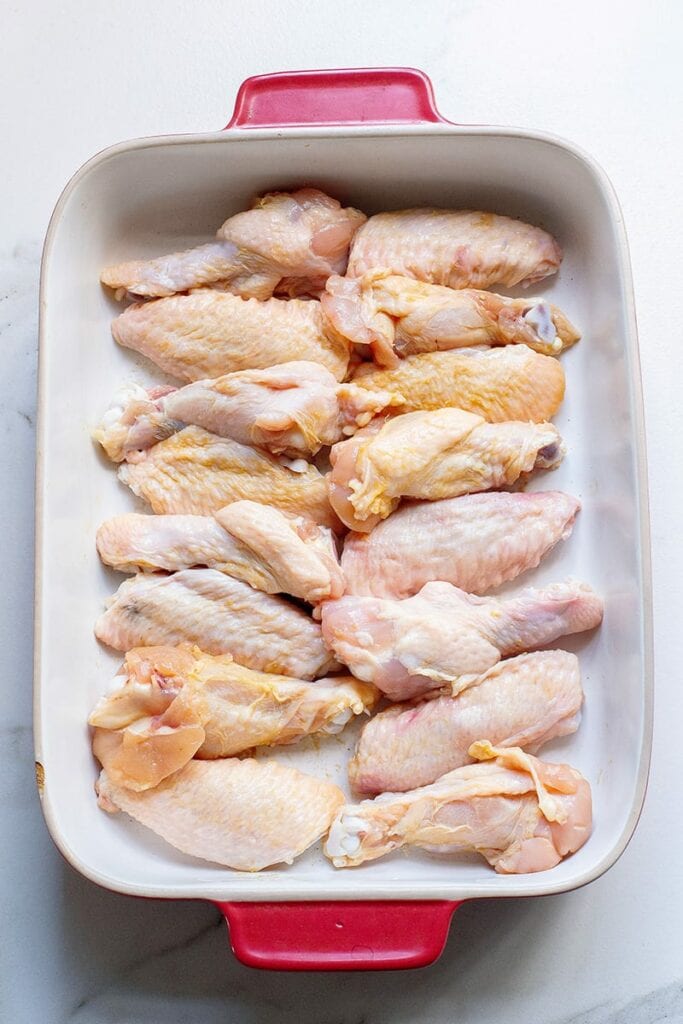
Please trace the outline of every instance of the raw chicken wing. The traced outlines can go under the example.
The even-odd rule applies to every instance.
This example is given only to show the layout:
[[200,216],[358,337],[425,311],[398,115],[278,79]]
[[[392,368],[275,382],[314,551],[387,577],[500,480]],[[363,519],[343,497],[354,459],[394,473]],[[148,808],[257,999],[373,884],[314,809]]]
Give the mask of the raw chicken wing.
[[586,584],[569,581],[540,588],[526,588],[513,597],[500,599],[475,597],[445,582],[428,582],[417,595],[402,601],[369,597],[346,596],[336,601],[325,602],[322,607],[323,636],[329,647],[357,678],[373,683],[392,700],[404,700],[453,682],[463,675],[484,673],[503,657],[545,645],[561,636],[592,629],[602,621],[603,602]]
[[324,526],[339,530],[339,522],[329,502],[325,477],[312,465],[299,459],[292,469],[267,452],[210,433],[199,427],[190,426],[154,446],[135,463],[124,463],[118,470],[118,478],[149,504],[155,513],[209,515],[231,502],[243,499],[257,501],[296,515],[303,515]]
[[199,381],[178,389],[153,389],[148,392],[133,383],[119,392],[94,436],[113,461],[136,461],[141,453],[189,424],[199,426],[219,436],[228,437],[243,444],[263,447],[273,453],[297,457],[315,455],[323,445],[331,445],[355,432],[388,406],[402,404],[402,396],[360,387],[351,383],[339,384],[328,370],[316,363],[302,361],[283,364],[263,370],[246,370],[213,380]]
[[331,448],[332,471],[329,478],[330,503],[344,523],[358,532],[366,532],[396,509],[403,496],[433,500],[507,486],[535,470],[553,468],[559,464],[565,451],[560,435],[552,424],[515,421],[488,424],[479,416],[457,409],[449,408],[425,412],[408,413],[389,420],[377,429],[378,424]]
[[496,492],[467,495],[439,501],[406,503],[369,533],[349,533],[345,539],[341,562],[347,593],[402,599],[416,594],[424,584],[433,580],[446,581],[470,593],[482,594],[536,566],[556,544],[570,535],[580,504],[576,499],[561,492]]
[[550,869],[585,843],[593,827],[590,784],[569,765],[543,762],[517,748],[497,748],[483,740],[472,745],[469,755],[485,763],[467,765],[448,773],[430,785],[401,794],[388,794],[341,809],[332,825],[324,850],[336,867],[350,867],[381,857],[403,846],[418,846],[439,854],[477,850],[499,873],[525,873]]
[[389,367],[396,365],[398,356],[478,345],[500,345],[523,343],[545,355],[556,355],[579,340],[580,335],[559,309],[542,299],[515,299],[472,289],[458,290],[380,271],[371,271],[360,278],[330,277],[321,300],[324,313],[337,332],[355,344],[369,345],[376,362]]
[[202,289],[194,293],[132,305],[112,322],[112,333],[118,343],[145,356],[167,373],[186,382],[219,377],[233,372],[262,368],[299,359],[319,363],[328,369],[336,379],[342,380],[346,374],[351,348],[350,343],[335,332],[329,320],[324,323],[319,302],[299,299],[286,300],[274,298],[263,301],[248,299],[210,289]]
[[410,209],[401,211],[381,213],[371,217],[356,234],[352,244],[347,273],[349,277],[361,277],[369,271],[377,269],[452,288],[486,289],[497,284],[509,287],[519,284],[527,285],[539,282],[559,269],[562,253],[556,241],[545,231],[509,217],[477,211],[455,211],[440,209]]
[[287,593],[313,604],[327,598],[342,596],[344,584],[332,532],[301,516],[293,516],[272,507],[249,501],[238,501],[216,512],[215,516],[126,514],[104,521],[97,533],[97,548],[103,562],[122,572],[130,572],[163,570],[173,572],[198,566],[213,568],[239,579],[266,593]]
[[136,260],[108,267],[101,273],[101,281],[110,288],[143,296],[166,296],[204,285],[217,283],[234,294],[266,299],[285,281],[299,292],[320,291],[330,273],[344,274],[350,242],[359,226],[365,222],[365,215],[352,208],[342,208],[339,202],[317,190],[306,188],[289,194],[274,192],[257,199],[250,210],[231,216],[218,231],[215,242],[150,260]]
[[556,650],[522,655],[499,663],[484,674],[472,677],[469,685],[455,696],[442,696],[415,706],[397,705],[375,716],[364,728],[349,767],[349,778],[354,789],[372,795],[384,791],[403,791],[428,784],[469,761],[468,750],[478,737],[486,735],[495,746],[518,746],[535,753],[542,745],[555,737],[569,735],[579,727],[582,695],[578,660],[574,654]]
[[344,795],[338,787],[274,761],[262,762],[251,759],[223,759],[214,761],[193,761],[152,789],[137,793],[116,784],[102,771],[97,788],[100,808],[109,812],[123,811],[185,854],[240,870],[256,871],[278,863],[289,863],[328,831],[331,822],[344,802]]
[[533,352],[524,345],[496,349],[437,352],[410,356],[402,360],[395,369],[381,370],[368,363],[361,364],[354,377],[354,384],[378,392],[381,397],[387,389],[404,397],[397,410],[402,413],[451,407],[456,407],[481,416],[490,423],[511,420],[543,422],[555,415],[564,397],[565,385],[564,371],[558,360]]
[[304,611],[284,599],[263,593],[238,580],[211,569],[189,569],[167,576],[140,575],[124,582],[110,600],[106,612],[96,621],[95,632],[97,638],[116,650],[126,651],[139,646],[176,645],[189,641],[211,654],[231,653],[236,660],[249,668],[308,679],[322,675],[337,666],[323,643],[319,625]]
[[193,755],[202,758],[232,757],[258,745],[272,746],[295,742],[308,734],[338,734],[352,718],[374,707],[379,691],[348,676],[310,682],[254,671],[235,663],[229,654],[215,658],[187,645],[179,647],[142,648],[129,652],[119,678],[121,687],[99,701],[88,722],[94,728],[93,749],[113,783],[137,790],[151,788],[173,772],[179,770]]

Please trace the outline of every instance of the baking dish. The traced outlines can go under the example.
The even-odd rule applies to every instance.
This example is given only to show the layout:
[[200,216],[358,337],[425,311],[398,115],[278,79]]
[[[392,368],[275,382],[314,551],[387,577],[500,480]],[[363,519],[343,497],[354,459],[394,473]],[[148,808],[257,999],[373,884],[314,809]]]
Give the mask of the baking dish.
[[[169,898],[205,898],[216,902],[228,919],[233,950],[243,962],[257,966],[300,969],[412,967],[430,963],[443,949],[452,912],[463,899],[539,895],[570,890],[594,880],[614,863],[632,835],[644,799],[651,741],[652,681],[651,595],[644,431],[635,318],[627,243],[619,206],[605,174],[576,147],[539,131],[450,124],[438,115],[428,78],[413,69],[355,69],[259,76],[242,84],[227,132],[137,140],[109,148],[85,164],[70,181],[56,206],[46,238],[41,278],[37,515],[35,723],[37,771],[46,821],[57,846],[76,869],[97,883],[122,893]],[[584,340],[563,357],[568,395],[556,421],[570,449],[562,467],[533,487],[563,489],[581,498],[584,507],[573,534],[533,575],[539,582],[573,575],[591,582],[606,597],[605,623],[596,634],[563,644],[579,653],[586,696],[584,722],[576,735],[545,748],[543,757],[572,762],[594,787],[595,829],[587,845],[548,873],[520,876],[498,876],[482,861],[399,854],[350,871],[336,871],[315,848],[290,866],[247,875],[185,857],[121,815],[113,818],[99,811],[92,791],[97,772],[89,748],[86,717],[121,658],[97,646],[91,623],[121,579],[97,563],[94,533],[102,519],[134,507],[134,501],[87,436],[122,380],[159,381],[161,375],[110,340],[109,321],[121,308],[97,283],[99,268],[125,257],[169,252],[207,239],[230,214],[246,207],[255,192],[311,184],[366,212],[420,205],[482,208],[517,216],[548,229],[560,240],[566,254],[560,274],[540,289],[583,328]],[[344,783],[345,763],[356,736],[352,730],[317,747],[312,741],[268,755]]]

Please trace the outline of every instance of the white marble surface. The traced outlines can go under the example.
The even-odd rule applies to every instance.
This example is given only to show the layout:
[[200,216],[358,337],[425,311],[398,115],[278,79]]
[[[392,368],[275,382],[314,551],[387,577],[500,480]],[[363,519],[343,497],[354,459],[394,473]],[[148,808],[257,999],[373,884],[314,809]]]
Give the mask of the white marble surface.
[[[680,665],[683,552],[678,510],[683,496],[681,327],[677,313],[681,283],[681,5],[675,0],[557,3],[496,0],[435,0],[423,9],[411,0],[221,2],[64,0],[59,4],[30,0],[3,6],[0,36],[2,209],[0,243],[0,329],[2,425],[0,520],[2,686],[0,690],[0,923],[0,1020],[21,1024],[135,1022],[319,1022],[323,1024],[478,1021],[648,1024],[683,1021],[683,901],[680,731],[683,711]],[[636,836],[620,861],[606,876],[582,891],[550,899],[472,903],[457,912],[447,949],[437,965],[416,975],[297,976],[254,972],[237,964],[228,952],[224,926],[210,905],[140,901],[107,893],[76,875],[58,856],[44,828],[34,788],[31,725],[32,527],[38,270],[41,243],[52,207],[71,172],[98,149],[130,136],[213,129],[225,123],[241,79],[262,71],[304,67],[392,64],[418,65],[432,76],[442,113],[454,120],[535,126],[569,137],[593,153],[611,176],[623,204],[632,249],[642,353],[649,444],[655,586],[657,681],[655,751],[648,799]]]

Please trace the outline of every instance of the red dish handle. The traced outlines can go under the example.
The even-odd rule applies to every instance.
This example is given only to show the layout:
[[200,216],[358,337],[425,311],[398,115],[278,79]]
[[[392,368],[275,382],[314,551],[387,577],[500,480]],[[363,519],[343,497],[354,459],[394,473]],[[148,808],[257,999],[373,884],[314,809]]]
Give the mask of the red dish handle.
[[431,80],[423,72],[412,68],[353,68],[347,69],[297,71],[255,76],[244,81],[238,92],[232,117],[226,128],[244,128],[316,125],[339,125],[393,123],[445,122],[436,108]]
[[443,951],[453,913],[460,903],[451,901],[357,901],[266,903],[230,902],[216,903],[228,922],[231,947],[236,957],[247,966],[280,970],[373,970],[423,967],[435,961]]

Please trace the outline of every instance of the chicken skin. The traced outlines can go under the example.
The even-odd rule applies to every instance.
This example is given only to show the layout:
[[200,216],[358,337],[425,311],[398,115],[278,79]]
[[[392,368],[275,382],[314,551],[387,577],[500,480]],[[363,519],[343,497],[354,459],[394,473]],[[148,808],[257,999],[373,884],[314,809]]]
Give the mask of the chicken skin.
[[338,516],[349,528],[359,532],[367,532],[397,508],[402,497],[434,500],[508,486],[537,469],[555,468],[562,459],[565,449],[559,434],[552,424],[515,421],[489,424],[479,416],[457,409],[449,408],[403,414],[382,424],[375,422],[352,438],[333,447],[330,456],[332,471],[328,479],[330,501]]
[[145,500],[156,514],[178,514],[209,515],[231,502],[244,499],[268,504],[295,515],[304,515],[320,525],[339,530],[339,522],[329,502],[326,479],[312,464],[298,460],[291,469],[269,453],[210,433],[198,427],[190,426],[155,445],[136,462],[122,464],[118,471],[119,478],[139,497]]
[[429,411],[447,407],[455,407],[481,416],[490,423],[511,420],[542,422],[551,419],[556,413],[563,399],[565,390],[565,374],[558,360],[533,352],[523,344],[500,349],[436,352],[410,356],[402,360],[395,369],[381,370],[368,363],[359,365],[353,379],[354,384],[378,392],[381,397],[388,391],[402,395],[403,402],[394,401],[398,412]]
[[179,389],[157,388],[148,391],[134,384],[127,386],[118,393],[94,436],[113,461],[135,461],[139,454],[189,424],[199,426],[218,436],[229,437],[242,444],[262,447],[275,454],[284,454],[293,458],[315,455],[323,445],[331,445],[352,434],[389,406],[402,404],[403,396],[359,387],[353,383],[339,384],[328,370],[316,363],[297,361],[259,370],[242,371],[212,380],[198,381]]
[[272,507],[249,501],[238,501],[216,512],[215,517],[184,515],[155,516],[132,513],[114,517],[101,525],[97,533],[97,548],[103,562],[122,572],[154,571],[161,570],[172,572],[199,566],[216,569],[267,593],[288,593],[313,605],[325,599],[340,597],[345,587],[332,532],[301,516],[293,516]]
[[445,582],[428,582],[417,595],[402,601],[369,597],[345,596],[338,600],[325,602],[322,607],[323,636],[328,646],[357,678],[374,684],[393,701],[405,700],[458,680],[460,676],[485,673],[504,657],[545,645],[562,636],[592,629],[602,621],[603,602],[588,585],[569,581],[540,588],[526,588],[513,597],[500,599],[475,597]]
[[265,369],[273,365],[299,360],[315,362],[325,367],[339,381],[346,375],[351,349],[350,343],[335,332],[330,322],[324,322],[319,302],[300,299],[247,299],[209,289],[202,289],[196,292],[129,306],[112,324],[112,334],[118,343],[145,356],[165,372],[184,382],[216,378],[235,372],[252,369]]
[[396,705],[374,717],[364,728],[349,767],[349,781],[358,792],[372,795],[385,791],[403,791],[432,783],[441,776],[469,762],[468,748],[483,734],[497,747],[519,746],[533,753],[553,738],[571,734],[579,727],[582,695],[578,660],[574,654],[556,650],[522,655],[499,663],[487,672],[471,678],[469,685],[454,696],[441,696],[414,706]]
[[94,627],[98,640],[117,650],[125,651],[142,646],[173,646],[186,642],[195,644],[208,653],[216,655],[228,653],[248,668],[311,680],[335,668],[336,664],[323,642],[319,625],[304,611],[286,600],[254,589],[245,583],[211,569],[189,569],[167,576],[140,575],[123,582]]
[[382,366],[393,367],[399,358],[418,353],[440,351],[476,345],[502,345],[522,343],[543,354],[555,356],[580,339],[579,333],[559,309],[542,299],[514,299],[479,290],[450,288],[376,270],[357,278],[330,277],[321,300],[324,314],[340,335],[357,344],[369,346],[374,360]]
[[189,646],[139,648],[128,653],[119,679],[122,686],[99,701],[88,721],[94,729],[93,749],[112,782],[138,791],[156,786],[164,778],[183,767],[192,756],[209,759],[234,756],[257,746],[290,744],[310,734],[338,734],[353,717],[371,709],[379,696],[375,688],[347,676],[310,682],[254,671],[237,664],[230,655],[213,657]]
[[559,269],[562,253],[556,241],[545,231],[508,217],[477,211],[456,211],[440,209],[410,209],[378,214],[370,218],[355,235],[350,252],[347,277],[358,278],[373,270],[379,269],[418,280],[457,289],[467,288],[486,289],[497,284],[509,287],[520,284],[529,285],[539,282]]
[[333,822],[324,849],[336,867],[350,867],[381,857],[399,848],[413,845],[433,852],[449,854],[473,850],[481,854],[499,873],[524,873],[548,870],[585,844],[592,829],[592,807],[590,786],[578,771],[567,765],[543,762],[517,748],[495,748],[485,740],[471,745],[469,755],[484,763],[467,765],[448,773],[430,785],[401,794],[393,793],[342,808]]
[[251,759],[222,759],[211,761],[192,760],[153,789],[137,793],[117,784],[103,770],[97,786],[99,807],[108,812],[123,811],[185,854],[239,870],[257,871],[275,864],[291,862],[328,831],[331,822],[344,802],[343,792],[338,787],[275,761],[262,762]]
[[341,561],[347,594],[403,599],[414,595],[428,582],[435,580],[445,581],[470,593],[481,595],[532,568],[560,541],[568,538],[580,506],[578,500],[561,492],[496,492],[467,495],[438,501],[406,503],[369,533],[351,533],[346,536]]
[[290,194],[274,192],[256,199],[251,209],[230,217],[217,232],[216,241],[196,248],[148,260],[135,260],[107,267],[101,274],[102,283],[122,294],[126,292],[145,297],[167,296],[205,285],[217,284],[237,295],[267,300],[283,283],[301,293],[319,291],[330,274],[343,274],[346,268],[349,246],[355,232],[366,220],[365,215],[352,208],[342,208],[339,202],[315,189],[302,189]]

